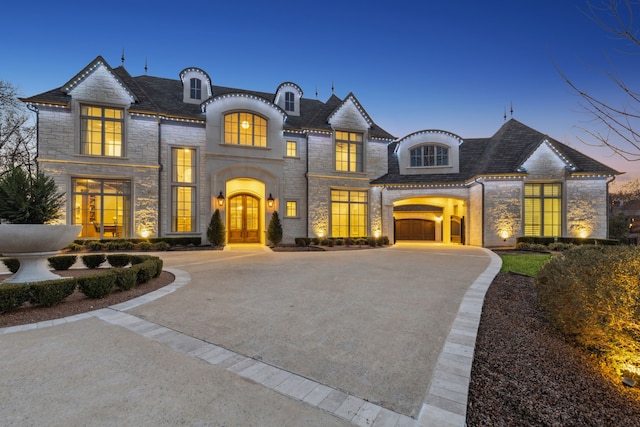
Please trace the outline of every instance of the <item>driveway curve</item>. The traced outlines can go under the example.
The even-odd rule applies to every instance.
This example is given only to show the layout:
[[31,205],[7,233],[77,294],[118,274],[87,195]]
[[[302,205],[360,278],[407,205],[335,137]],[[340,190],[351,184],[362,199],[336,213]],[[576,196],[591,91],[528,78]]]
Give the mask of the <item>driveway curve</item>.
[[[83,322],[1,335],[0,356],[3,371],[11,374],[0,380],[0,396],[6,404],[7,385],[28,399],[36,396],[11,373],[17,371],[29,378],[44,375],[75,348],[77,358],[92,357],[104,363],[111,375],[93,378],[92,385],[82,383],[82,398],[113,394],[113,378],[120,378],[121,394],[137,390],[131,398],[185,399],[186,412],[157,404],[141,403],[137,410],[148,415],[149,424],[139,415],[122,418],[140,425],[172,425],[178,412],[186,425],[340,425],[344,419],[359,425],[464,425],[465,383],[468,379],[484,292],[500,267],[495,253],[476,247],[401,242],[390,248],[317,252],[275,252],[230,246],[230,250],[158,253],[167,269],[186,272],[190,279],[185,286],[161,298],[124,310],[118,318],[103,312]],[[206,351],[212,361],[232,354],[237,366],[199,366]],[[72,425],[88,413],[69,410],[60,425]],[[294,376],[266,391],[266,384],[281,373]],[[61,388],[75,388],[63,374],[51,374]],[[16,405],[9,415],[19,422],[22,404],[10,399]],[[303,392],[308,394],[297,398],[308,406],[281,397]],[[108,360],[132,364],[122,373]],[[155,412],[166,409],[171,415],[163,421]],[[72,375],[80,375],[77,365],[67,367]],[[55,401],[42,410],[56,410]],[[30,417],[37,421],[38,414],[30,408]],[[78,364],[91,371],[87,361]],[[134,380],[138,371],[142,385]],[[288,383],[296,392],[286,392]],[[230,371],[242,376],[228,377]]]

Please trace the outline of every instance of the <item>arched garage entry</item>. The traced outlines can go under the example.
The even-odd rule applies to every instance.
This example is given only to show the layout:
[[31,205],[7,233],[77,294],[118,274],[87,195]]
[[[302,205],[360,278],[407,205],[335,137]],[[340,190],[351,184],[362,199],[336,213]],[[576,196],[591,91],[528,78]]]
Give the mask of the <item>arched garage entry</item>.
[[415,240],[465,244],[465,200],[439,197],[415,197],[394,202],[393,212],[395,240]]

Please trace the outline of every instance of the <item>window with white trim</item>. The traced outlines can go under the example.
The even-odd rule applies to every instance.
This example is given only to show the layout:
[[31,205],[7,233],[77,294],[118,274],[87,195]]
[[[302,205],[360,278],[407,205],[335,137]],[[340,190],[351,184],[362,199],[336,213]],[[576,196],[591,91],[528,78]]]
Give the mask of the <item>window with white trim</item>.
[[437,145],[423,145],[410,150],[410,166],[415,167],[445,166],[449,166],[449,151],[448,147]]
[[224,122],[225,144],[233,144],[260,147],[267,147],[267,123],[266,119],[254,114],[246,112],[235,112],[224,115]]
[[112,108],[96,106],[81,105],[81,130],[80,153],[89,155],[123,157],[124,110],[120,108]]

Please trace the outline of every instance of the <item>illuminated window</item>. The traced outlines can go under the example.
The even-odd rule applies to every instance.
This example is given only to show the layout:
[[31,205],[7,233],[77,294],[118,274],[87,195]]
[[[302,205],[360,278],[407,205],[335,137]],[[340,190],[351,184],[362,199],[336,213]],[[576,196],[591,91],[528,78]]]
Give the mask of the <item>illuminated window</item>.
[[424,145],[419,147],[415,148],[410,151],[410,166],[414,167],[433,166],[448,166],[449,163],[448,148],[446,147],[435,145]]
[[131,180],[119,180],[88,178],[73,178],[72,183],[72,203],[73,209],[72,224],[83,225],[80,237],[85,238],[123,238],[130,237],[131,223]]
[[201,80],[196,78],[191,78],[190,81],[190,95],[191,99],[201,99]]
[[287,201],[286,204],[286,216],[289,217],[296,217],[298,216],[297,207],[297,201]]
[[291,157],[297,157],[297,142],[295,141],[286,141],[286,156]]
[[525,184],[524,191],[524,236],[537,236],[554,237],[561,236],[562,200],[561,184],[557,183],[543,183],[539,184]]
[[295,111],[294,94],[293,92],[285,92],[285,111]]
[[363,171],[363,134],[351,132],[336,131],[336,171],[361,172]]
[[80,150],[81,154],[101,156],[122,156],[124,114],[122,109],[91,106],[81,106],[81,139]]
[[171,163],[172,188],[171,195],[171,232],[194,232],[196,225],[196,170],[195,163],[196,155],[195,150],[187,148],[172,148]]
[[267,123],[265,119],[259,116],[250,113],[240,112],[225,114],[224,122],[225,130],[225,143],[261,147],[266,147],[267,143]]
[[331,190],[331,235],[334,237],[362,237],[367,235],[367,212],[368,200],[367,191]]

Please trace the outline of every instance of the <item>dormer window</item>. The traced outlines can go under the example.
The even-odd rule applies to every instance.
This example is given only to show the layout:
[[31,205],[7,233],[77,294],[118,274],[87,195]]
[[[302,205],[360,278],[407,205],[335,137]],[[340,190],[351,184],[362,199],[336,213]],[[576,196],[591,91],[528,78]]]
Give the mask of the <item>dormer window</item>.
[[410,150],[410,166],[412,167],[449,166],[449,150],[447,147],[436,145],[423,145]]
[[285,111],[290,112],[296,111],[295,110],[295,97],[293,92],[289,91],[285,93]]
[[195,78],[191,78],[190,81],[190,98],[193,99],[198,99],[198,100],[202,98],[202,89],[201,87],[202,83],[200,79]]

